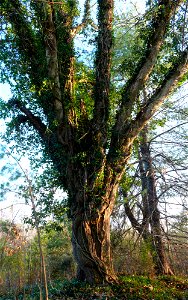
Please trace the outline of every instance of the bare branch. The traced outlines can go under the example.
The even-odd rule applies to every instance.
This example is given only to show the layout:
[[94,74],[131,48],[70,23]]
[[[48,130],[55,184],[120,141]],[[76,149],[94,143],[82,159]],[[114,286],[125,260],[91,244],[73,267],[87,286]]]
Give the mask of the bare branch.
[[141,234],[143,233],[143,231],[142,227],[139,223],[132,212],[131,207],[130,209],[129,203],[125,203],[124,206],[125,212],[128,217],[128,218],[131,223],[132,227],[138,231],[140,235]]
[[170,128],[155,136],[149,140],[149,144],[150,144],[159,137],[164,135],[165,134],[169,133],[170,132],[179,127],[183,127],[181,126],[188,124],[188,121],[184,122],[183,122],[174,126]]

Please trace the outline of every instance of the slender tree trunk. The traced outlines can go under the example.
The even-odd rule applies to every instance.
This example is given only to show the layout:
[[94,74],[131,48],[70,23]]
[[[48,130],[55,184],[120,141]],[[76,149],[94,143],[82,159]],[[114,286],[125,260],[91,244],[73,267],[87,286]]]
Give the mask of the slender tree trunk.
[[139,164],[141,176],[143,197],[143,224],[150,224],[151,232],[149,237],[147,232],[145,239],[146,241],[150,240],[152,247],[153,254],[154,252],[153,258],[156,271],[156,274],[168,274],[172,275],[173,273],[167,259],[165,251],[164,243],[162,237],[161,227],[160,220],[160,212],[158,208],[158,201],[156,187],[156,181],[152,163],[152,159],[147,139],[148,130],[146,125],[140,134],[140,164]]
[[45,298],[45,300],[48,300],[48,289],[47,280],[46,267],[43,250],[42,247],[40,230],[39,226],[39,222],[36,210],[35,201],[33,193],[32,188],[30,181],[29,180],[30,185],[29,188],[29,192],[32,205],[33,213],[34,213],[35,225],[37,233],[38,240],[38,244],[40,255],[41,272],[40,283],[40,299],[43,299],[42,292],[42,283],[44,284]]

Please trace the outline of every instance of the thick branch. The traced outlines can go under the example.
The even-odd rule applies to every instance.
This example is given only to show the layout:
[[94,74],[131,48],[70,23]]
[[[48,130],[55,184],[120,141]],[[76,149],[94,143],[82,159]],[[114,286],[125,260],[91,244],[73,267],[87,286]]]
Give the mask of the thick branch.
[[[54,39],[58,39],[55,47],[56,49],[56,54],[58,59],[57,72],[59,68],[59,73],[58,73],[60,85],[61,95],[61,103],[63,107],[63,117],[61,114],[59,119],[63,118],[63,124],[68,123],[73,125],[76,124],[76,117],[74,104],[74,89],[75,85],[74,70],[75,60],[74,55],[75,55],[73,47],[73,42],[71,34],[71,31],[73,27],[74,19],[74,7],[75,1],[67,1],[65,8],[61,6],[56,10],[53,11],[53,7],[51,5],[51,12],[52,16],[51,16],[53,24],[49,25],[54,27]],[[55,81],[58,82],[58,80]]]
[[171,17],[174,13],[178,5],[184,1],[180,0],[176,1],[168,0],[161,0],[158,5],[158,10],[155,14],[153,19],[151,23],[152,25],[151,33],[147,39],[148,41],[145,48],[145,52],[142,56],[142,58],[137,67],[132,77],[128,82],[125,87],[122,96],[122,103],[119,114],[117,120],[115,129],[117,133],[122,130],[122,124],[126,121],[130,119],[132,111],[133,106],[139,95],[139,92],[142,90],[145,83],[148,79],[154,67],[159,52],[164,39],[165,34]]
[[63,117],[63,109],[62,104],[60,84],[59,73],[57,49],[57,45],[55,28],[54,23],[54,18],[53,13],[54,15],[54,9],[52,4],[46,4],[48,3],[44,4],[45,21],[43,25],[44,35],[45,35],[46,55],[48,74],[50,81],[50,87],[52,91],[53,95],[53,102],[55,111],[55,115],[58,121],[61,122]]
[[135,217],[130,207],[129,203],[126,202],[124,205],[125,212],[128,217],[129,221],[130,221],[133,228],[139,232],[139,234],[142,234],[143,232],[142,226],[139,223]]
[[177,87],[178,83],[188,71],[188,50],[184,52],[183,51],[182,55],[171,71],[170,70],[160,87],[156,91],[153,95],[146,103],[137,115],[135,119],[134,119],[128,124],[126,130],[124,127],[124,131],[121,132],[121,136],[118,141],[117,139],[112,140],[113,146],[123,152],[123,149],[129,145],[131,146],[134,140],[138,134],[155,113],[163,103],[166,98],[170,95],[173,90]]
[[[151,98],[147,101],[143,107],[134,119],[129,123],[124,125],[124,123],[122,124],[121,135],[117,132],[113,132],[110,148],[107,157],[108,165],[114,170],[120,174],[124,172],[124,167],[130,155],[130,150],[133,143],[135,139],[139,133],[166,99],[177,86],[179,82],[188,71],[188,51],[184,51],[178,61],[167,75],[160,87],[156,91]],[[108,172],[106,176],[109,176]],[[122,176],[120,175],[120,180]],[[127,126],[125,129],[125,125]]]
[[102,139],[106,140],[105,139],[106,131],[106,125],[108,117],[109,105],[110,74],[111,61],[112,49],[112,30],[113,8],[113,0],[105,0],[101,1],[98,1],[99,8],[98,19],[99,26],[98,41],[96,56],[96,81],[94,89],[95,105],[94,111],[94,115],[96,130],[100,130],[102,133]]
[[129,129],[130,134],[128,135],[132,138],[135,138],[140,131],[151,118],[163,103],[166,98],[171,94],[173,90],[177,87],[178,83],[188,71],[188,48],[187,50],[183,52],[178,62],[174,65],[173,69],[169,72],[161,85],[152,96],[146,103],[139,113],[138,113],[136,117],[131,123]]
[[43,140],[44,139],[46,138],[46,127],[43,123],[40,118],[36,116],[28,109],[19,102],[20,101],[13,100],[12,102],[11,100],[11,104],[16,106],[27,118],[27,119],[38,132]]

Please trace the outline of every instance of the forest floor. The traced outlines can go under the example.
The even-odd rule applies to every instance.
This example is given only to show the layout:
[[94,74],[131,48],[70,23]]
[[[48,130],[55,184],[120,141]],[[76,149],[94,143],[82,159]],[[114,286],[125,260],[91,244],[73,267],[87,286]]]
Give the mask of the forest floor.
[[[121,276],[120,279],[120,283],[106,286],[90,286],[86,284],[81,283],[75,280],[69,281],[66,280],[62,281],[54,281],[49,287],[49,300],[116,300],[117,299],[124,300],[188,300],[188,277],[184,278],[177,277],[173,276],[163,276],[151,279],[151,278],[144,276]],[[21,293],[17,294],[17,296],[13,295],[0,295],[0,300],[39,300],[40,296],[38,287],[29,287],[25,292],[25,296]]]

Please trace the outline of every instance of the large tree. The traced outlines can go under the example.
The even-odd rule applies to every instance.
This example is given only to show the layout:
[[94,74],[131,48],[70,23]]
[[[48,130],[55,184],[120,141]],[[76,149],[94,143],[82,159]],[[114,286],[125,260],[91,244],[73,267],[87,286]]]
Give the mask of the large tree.
[[[86,0],[84,15],[80,25],[76,20],[78,13],[76,0],[44,1],[1,0],[2,27],[2,49],[1,54],[3,79],[11,78],[10,82],[13,86],[14,96],[8,104],[8,110],[13,113],[14,125],[21,127],[23,131],[20,135],[20,139],[26,139],[31,138],[29,132],[32,127],[38,134],[33,135],[33,139],[42,143],[58,174],[58,180],[68,194],[69,213],[72,220],[72,241],[75,259],[78,265],[78,278],[85,279],[91,283],[108,282],[116,280],[112,265],[110,246],[110,218],[114,205],[118,188],[127,163],[130,157],[132,145],[139,133],[166,99],[180,83],[184,81],[188,66],[188,54],[186,46],[185,14],[186,4],[184,0],[163,0],[150,2],[149,9],[140,25],[141,43],[129,75],[125,80],[121,92],[114,96],[114,90],[111,86],[111,65],[113,50],[113,15],[114,5],[113,0],[99,0],[97,16],[98,20],[97,26],[92,23],[90,16],[90,2]],[[94,43],[96,47],[94,69],[88,67],[87,62],[80,63],[75,55],[74,38],[88,25],[98,31]],[[140,94],[144,87],[149,88],[152,83],[152,91],[143,105],[137,105]],[[157,66],[162,66],[164,60],[166,65],[158,79],[153,83]],[[168,45],[168,55],[163,58],[164,45]],[[178,37],[174,44],[173,40],[174,36]],[[122,9],[126,8],[125,3]]]

